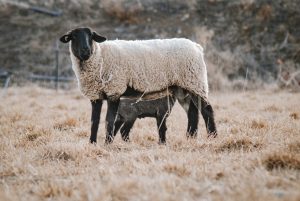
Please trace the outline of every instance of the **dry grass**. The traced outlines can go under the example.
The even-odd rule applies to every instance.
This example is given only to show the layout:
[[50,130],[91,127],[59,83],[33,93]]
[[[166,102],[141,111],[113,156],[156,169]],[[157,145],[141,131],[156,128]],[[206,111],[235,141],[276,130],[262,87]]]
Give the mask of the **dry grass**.
[[293,169],[300,170],[300,154],[295,154],[280,152],[278,153],[273,153],[268,155],[263,161],[263,162],[268,170],[279,169]]
[[168,120],[167,145],[159,145],[155,119],[138,120],[130,133],[131,143],[123,142],[119,133],[112,145],[104,145],[106,104],[102,110],[97,146],[88,144],[90,125],[90,102],[81,97],[77,90],[57,92],[36,87],[26,87],[24,88],[10,88],[6,96],[1,98],[0,105],[0,200],[300,200],[300,137],[299,104],[300,94],[281,91],[260,91],[221,93],[211,94],[210,99],[215,109],[219,135],[216,139],[207,138],[202,119],[199,125],[199,130],[197,139],[186,139],[185,134],[187,123],[186,115],[181,107],[176,104]]
[[253,142],[248,138],[242,138],[235,136],[232,137],[224,140],[224,142],[219,145],[216,150],[217,151],[230,151],[228,152],[235,151],[241,151],[239,150],[248,151],[253,151],[254,149],[258,149],[262,147],[262,144],[258,142]]

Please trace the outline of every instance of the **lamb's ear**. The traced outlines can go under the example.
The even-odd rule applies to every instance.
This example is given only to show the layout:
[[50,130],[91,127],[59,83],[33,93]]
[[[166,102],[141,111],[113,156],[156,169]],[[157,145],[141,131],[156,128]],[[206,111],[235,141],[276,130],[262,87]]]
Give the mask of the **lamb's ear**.
[[60,39],[61,42],[63,43],[67,43],[72,39],[70,34],[65,34],[67,35],[63,35]]
[[103,42],[107,39],[104,37],[99,35],[95,32],[93,32],[92,37],[93,40],[99,43]]

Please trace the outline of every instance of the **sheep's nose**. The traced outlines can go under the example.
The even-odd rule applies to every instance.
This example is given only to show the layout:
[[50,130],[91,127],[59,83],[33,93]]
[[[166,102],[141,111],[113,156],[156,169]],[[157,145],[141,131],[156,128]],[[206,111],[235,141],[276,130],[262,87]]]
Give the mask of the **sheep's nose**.
[[90,52],[89,48],[82,48],[80,52],[80,56],[81,54],[80,58],[83,60],[87,60],[90,56]]
[[88,48],[84,48],[81,50],[81,54],[85,56],[89,56],[90,54],[90,50]]
[[87,54],[89,54],[89,48],[85,47],[87,48],[83,48],[82,51],[82,53]]

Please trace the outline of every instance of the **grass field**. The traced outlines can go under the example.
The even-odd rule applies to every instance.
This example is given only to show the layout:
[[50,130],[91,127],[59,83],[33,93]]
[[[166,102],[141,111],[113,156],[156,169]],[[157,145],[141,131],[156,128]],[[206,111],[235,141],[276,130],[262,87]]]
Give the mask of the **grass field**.
[[175,200],[300,200],[300,94],[283,91],[219,92],[210,94],[210,99],[215,111],[219,135],[216,139],[207,139],[202,117],[200,123],[197,139],[186,140],[185,133],[187,121],[183,108],[176,104],[168,120],[167,145],[159,145],[155,120],[150,118],[137,121],[130,135],[131,143],[123,142],[119,133],[112,145],[104,145],[106,103],[102,112],[97,146],[88,144],[90,125],[90,103],[76,89],[67,91],[55,91],[34,87],[10,88],[5,96],[0,98],[0,200]]

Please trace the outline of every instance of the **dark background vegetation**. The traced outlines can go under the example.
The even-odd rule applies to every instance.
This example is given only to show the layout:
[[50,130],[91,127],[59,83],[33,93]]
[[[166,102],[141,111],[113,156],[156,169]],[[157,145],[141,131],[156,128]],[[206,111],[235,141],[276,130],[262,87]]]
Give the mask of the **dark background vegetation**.
[[[281,86],[295,86],[299,88],[300,81],[299,77],[300,47],[300,17],[299,0],[191,0],[184,1],[176,0],[94,0],[87,1],[75,0],[56,0],[42,1],[34,0],[12,1],[0,0],[0,68],[13,72],[15,77],[25,77],[31,73],[50,75],[55,74],[55,49],[58,38],[70,29],[80,26],[88,26],[110,39],[140,39],[184,37],[200,43],[205,49],[205,55],[208,67],[210,86],[213,89],[238,88],[256,88],[265,83],[277,83]],[[68,45],[59,44],[60,51],[60,75],[67,76],[74,76],[71,67],[68,51]],[[26,8],[29,6],[38,6],[52,10],[59,10],[64,13],[59,17],[53,17],[35,12]]]

